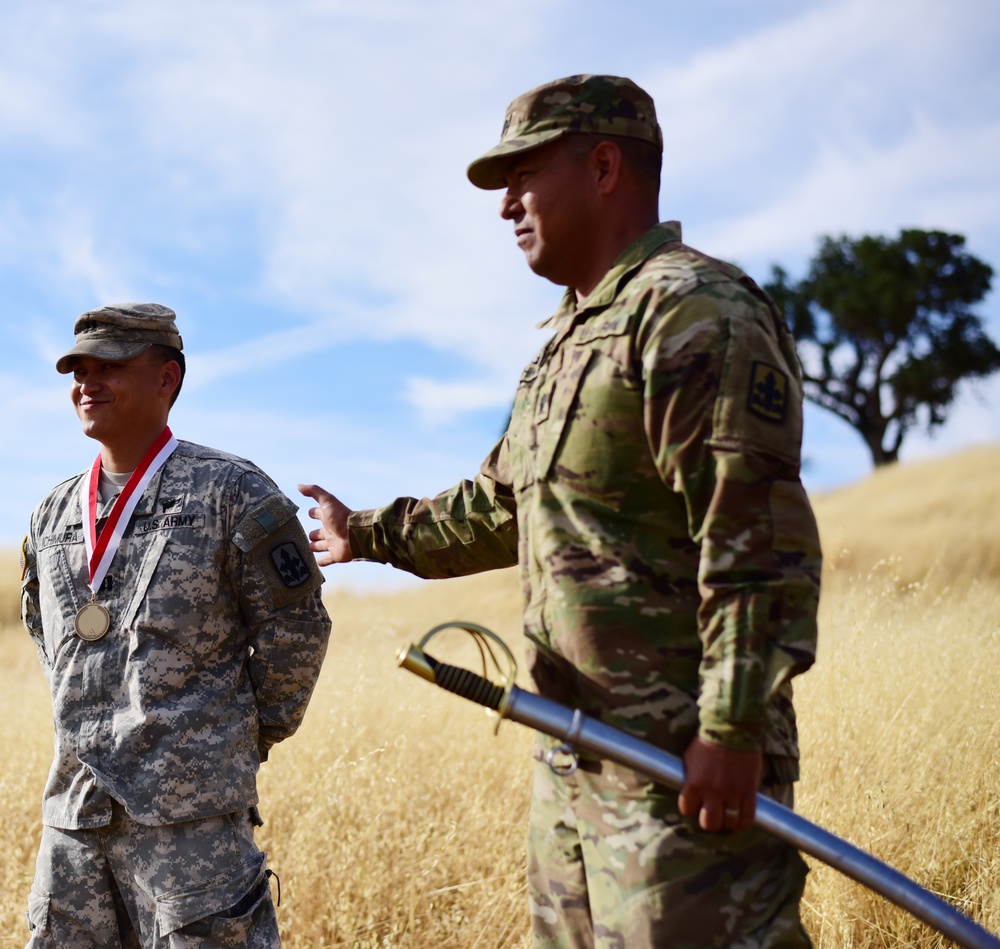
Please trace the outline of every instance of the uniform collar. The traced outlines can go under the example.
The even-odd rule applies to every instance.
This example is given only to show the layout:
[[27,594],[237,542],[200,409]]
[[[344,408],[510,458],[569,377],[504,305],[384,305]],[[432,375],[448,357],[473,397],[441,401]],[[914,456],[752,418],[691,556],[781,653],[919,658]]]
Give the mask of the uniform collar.
[[[168,458],[166,463],[156,472],[139,499],[132,514],[133,518],[137,516],[150,516],[155,513],[156,507],[165,470],[169,465],[172,459]],[[75,508],[82,523],[82,508],[79,498],[79,487],[74,490],[75,498],[74,502]],[[100,504],[99,509],[99,517],[107,517],[112,501]],[[80,475],[80,479],[86,478],[88,472],[84,472]]]
[[653,253],[666,243],[681,240],[681,223],[676,221],[668,221],[653,226],[622,252],[598,284],[584,300],[578,303],[574,289],[568,287],[556,312],[550,317],[538,324],[538,328],[560,328],[568,319],[587,310],[608,306],[618,295],[620,288]]

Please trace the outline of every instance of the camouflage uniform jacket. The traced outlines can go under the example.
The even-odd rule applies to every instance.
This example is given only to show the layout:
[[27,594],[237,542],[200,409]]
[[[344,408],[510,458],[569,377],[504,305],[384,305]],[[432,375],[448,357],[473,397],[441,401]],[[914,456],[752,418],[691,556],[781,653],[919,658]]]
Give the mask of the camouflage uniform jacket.
[[24,549],[22,620],[36,643],[53,698],[55,756],[44,794],[43,823],[68,830],[105,826],[111,818],[111,795],[141,824],[167,824],[243,810],[257,802],[256,773],[270,746],[293,733],[302,719],[327,648],[330,625],[320,594],[322,578],[292,504],[263,472],[243,459],[181,441],[140,498],[97,598],[112,616],[109,633],[92,643],[75,634],[74,615],[90,598],[80,503],[81,474],[58,485],[34,511]]
[[548,325],[556,332],[522,374],[508,430],[475,477],[430,500],[400,499],[385,508],[351,515],[351,544],[357,556],[389,562],[426,577],[446,577],[519,562],[532,675],[539,691],[679,754],[695,734],[733,748],[762,747],[781,767],[781,781],[797,777],[797,743],[789,679],[813,663],[821,554],[815,520],[799,478],[802,408],[800,376],[792,338],[772,303],[747,276],[682,244],[677,222],[654,227],[622,254],[597,287],[578,305],[571,290]]

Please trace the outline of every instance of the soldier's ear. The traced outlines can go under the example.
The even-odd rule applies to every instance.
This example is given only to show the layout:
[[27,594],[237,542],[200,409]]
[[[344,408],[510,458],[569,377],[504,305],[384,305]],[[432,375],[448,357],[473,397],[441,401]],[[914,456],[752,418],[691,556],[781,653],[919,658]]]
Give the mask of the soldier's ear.
[[160,375],[161,389],[164,395],[167,399],[171,398],[173,394],[180,386],[182,377],[180,367],[175,360],[167,360],[160,366]]
[[606,195],[612,193],[617,187],[622,174],[623,158],[620,148],[613,141],[603,140],[587,156],[594,173],[594,180],[599,194]]

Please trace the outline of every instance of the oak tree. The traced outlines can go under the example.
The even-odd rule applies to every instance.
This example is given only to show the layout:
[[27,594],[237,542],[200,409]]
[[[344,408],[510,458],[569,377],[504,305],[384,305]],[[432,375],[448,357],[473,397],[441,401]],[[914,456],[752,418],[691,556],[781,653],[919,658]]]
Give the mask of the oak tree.
[[798,343],[807,398],[841,417],[856,429],[867,444],[876,467],[896,460],[906,434],[916,426],[932,429],[944,423],[961,381],[984,377],[1000,369],[1000,352],[971,308],[990,291],[993,268],[965,251],[963,235],[907,228],[894,238],[875,236],[823,238],[806,276],[794,283],[780,266],[774,266],[767,290],[785,316]]

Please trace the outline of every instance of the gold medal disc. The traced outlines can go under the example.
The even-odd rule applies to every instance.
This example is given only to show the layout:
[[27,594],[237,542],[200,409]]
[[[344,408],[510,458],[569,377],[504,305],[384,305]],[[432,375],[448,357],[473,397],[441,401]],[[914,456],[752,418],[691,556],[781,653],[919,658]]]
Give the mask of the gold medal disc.
[[75,616],[75,629],[78,636],[85,641],[92,642],[99,640],[107,633],[110,627],[110,614],[104,607],[97,603],[91,602],[82,607]]

